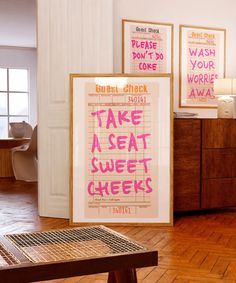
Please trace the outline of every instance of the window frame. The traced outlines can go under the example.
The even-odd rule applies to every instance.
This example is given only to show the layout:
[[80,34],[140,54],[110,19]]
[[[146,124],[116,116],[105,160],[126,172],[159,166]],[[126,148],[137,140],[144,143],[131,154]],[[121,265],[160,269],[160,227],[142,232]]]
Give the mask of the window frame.
[[[18,117],[22,117],[22,121],[24,121],[29,122],[30,114],[30,72],[29,68],[9,67],[0,66],[0,69],[4,69],[7,70],[7,89],[5,90],[0,90],[0,94],[3,93],[7,95],[7,114],[0,114],[0,118],[2,117],[6,117],[7,119],[8,130],[10,127],[11,118]],[[28,108],[27,115],[10,115],[10,94],[12,94],[13,93],[20,93],[27,94],[28,98],[27,100],[28,104]],[[9,86],[10,77],[9,70],[26,70],[27,72],[27,91],[10,91]],[[9,129],[8,131],[8,138],[9,136]]]

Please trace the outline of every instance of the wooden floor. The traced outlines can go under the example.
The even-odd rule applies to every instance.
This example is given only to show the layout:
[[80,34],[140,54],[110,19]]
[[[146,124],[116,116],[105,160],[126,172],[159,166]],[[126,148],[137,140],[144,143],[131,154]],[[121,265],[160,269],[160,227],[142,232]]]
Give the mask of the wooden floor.
[[[159,263],[158,267],[145,268],[138,270],[138,280],[143,283],[166,282],[192,282],[190,283],[203,282],[211,283],[224,282],[229,283],[236,282],[236,210],[229,210],[215,211],[189,215],[175,216],[175,222],[174,227],[165,228],[145,227],[112,227],[116,230],[142,243],[151,247],[155,247],[159,252]],[[7,179],[0,179],[0,234],[28,231],[43,230],[67,227],[69,221],[60,219],[44,218],[38,217],[37,208],[37,187],[36,183],[32,183],[18,182]],[[99,283],[106,282],[107,274],[101,274],[97,275],[87,276],[66,279],[47,281],[51,283],[61,282],[66,283]]]

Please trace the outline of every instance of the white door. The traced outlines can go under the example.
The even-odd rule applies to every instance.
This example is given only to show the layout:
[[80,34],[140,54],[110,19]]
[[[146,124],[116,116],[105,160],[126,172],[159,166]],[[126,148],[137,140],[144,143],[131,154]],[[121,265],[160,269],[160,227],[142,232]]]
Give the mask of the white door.
[[113,1],[109,0],[38,0],[37,14],[38,40],[38,125],[39,163],[39,181],[38,185],[39,195],[39,212],[40,216],[44,216],[69,218],[69,73],[111,73],[113,68],[113,21],[112,17],[113,5]]

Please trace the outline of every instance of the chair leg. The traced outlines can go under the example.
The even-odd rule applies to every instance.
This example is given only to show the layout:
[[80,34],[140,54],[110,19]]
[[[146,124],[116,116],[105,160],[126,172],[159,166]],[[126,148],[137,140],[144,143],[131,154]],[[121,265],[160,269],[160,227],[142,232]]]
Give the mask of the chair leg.
[[108,281],[106,282],[111,283],[137,283],[137,278],[136,269],[134,268],[130,268],[130,269],[114,271],[113,272],[109,272]]

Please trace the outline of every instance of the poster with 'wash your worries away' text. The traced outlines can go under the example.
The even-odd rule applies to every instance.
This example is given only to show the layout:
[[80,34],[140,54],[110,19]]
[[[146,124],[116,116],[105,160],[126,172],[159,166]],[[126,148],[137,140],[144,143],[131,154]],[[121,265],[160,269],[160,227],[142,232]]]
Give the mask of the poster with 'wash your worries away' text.
[[214,94],[213,84],[215,79],[222,78],[224,77],[225,68],[225,30],[180,26],[180,53],[181,63],[180,74],[180,107],[216,107],[217,103],[217,99]]

